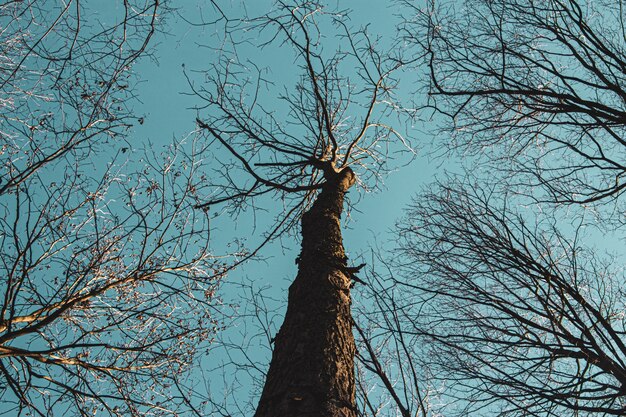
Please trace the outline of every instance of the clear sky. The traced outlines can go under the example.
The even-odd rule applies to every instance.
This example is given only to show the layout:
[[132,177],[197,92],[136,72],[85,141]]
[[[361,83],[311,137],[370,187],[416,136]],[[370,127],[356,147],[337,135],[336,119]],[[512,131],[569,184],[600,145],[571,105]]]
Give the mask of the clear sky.
[[[166,18],[163,30],[152,38],[152,59],[144,58],[135,64],[131,71],[138,75],[139,83],[135,91],[138,100],[134,105],[139,121],[128,136],[131,157],[140,158],[145,148],[160,152],[174,140],[190,139],[196,126],[196,117],[202,118],[212,110],[205,109],[198,112],[194,107],[202,103],[190,93],[189,78],[195,83],[202,83],[205,77],[203,71],[208,71],[218,58],[217,50],[222,38],[221,24],[211,25],[200,24],[216,19],[215,12],[207,0],[172,1],[172,6],[179,7],[178,12]],[[196,390],[201,395],[211,389],[217,402],[230,384],[239,390],[232,399],[246,398],[252,382],[269,363],[268,340],[282,323],[288,287],[296,274],[295,260],[300,248],[298,237],[287,235],[263,248],[259,255],[262,260],[249,261],[229,274],[222,288],[226,314],[231,313],[230,305],[235,306],[235,321],[225,321],[226,328],[208,355],[202,357],[192,376],[197,383]],[[398,164],[397,169],[385,176],[383,188],[370,194],[353,188],[348,197],[359,202],[344,221],[344,244],[351,263],[370,262],[370,251],[380,247],[392,251],[397,237],[392,228],[413,197],[446,171],[459,172],[459,161],[439,159],[431,163],[427,155],[433,143],[440,139],[434,136],[433,122],[423,120],[412,125],[398,126],[412,143],[418,154],[409,165]],[[211,245],[216,256],[227,254],[233,250],[232,241],[239,240],[249,249],[253,249],[263,238],[263,234],[282,210],[280,202],[264,200],[263,210],[243,212],[236,218],[230,217],[218,208],[213,210]],[[350,20],[353,27],[368,25],[370,34],[382,36],[381,47],[391,45],[401,12],[393,0],[328,0],[329,8],[351,9]],[[238,47],[239,59],[251,62],[267,71],[264,75],[277,86],[290,86],[296,79],[299,70],[289,49],[278,47],[259,49],[251,43]],[[217,0],[227,15],[234,19],[265,14],[272,6],[272,0]],[[423,98],[417,93],[417,76],[409,71],[402,76],[404,81],[397,92],[400,102],[412,107]],[[92,12],[91,18],[109,19],[122,9],[122,2],[118,1],[107,10],[101,0],[88,0],[80,4]],[[281,103],[275,99],[277,93],[271,87],[262,91],[265,108],[277,110],[276,116],[280,120]],[[268,317],[253,308],[251,301],[259,289],[263,289],[263,308],[270,312]],[[233,367],[222,368],[222,362],[235,361],[242,365],[256,363],[260,368],[240,368],[235,376]],[[260,334],[259,321],[270,320],[270,335]],[[325,41],[325,50],[334,50],[337,39],[329,36]],[[358,287],[352,294],[357,305],[360,301]],[[107,162],[105,155],[93,165]],[[250,410],[243,410],[242,415],[251,415]]]

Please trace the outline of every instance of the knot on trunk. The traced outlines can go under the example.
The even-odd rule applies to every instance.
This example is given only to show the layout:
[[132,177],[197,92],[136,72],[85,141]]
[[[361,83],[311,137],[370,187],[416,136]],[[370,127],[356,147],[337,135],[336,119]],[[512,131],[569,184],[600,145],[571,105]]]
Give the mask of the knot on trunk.
[[356,176],[353,171],[350,167],[346,167],[338,173],[338,177],[339,187],[342,191],[346,191],[354,185],[356,181]]
[[356,175],[350,167],[346,167],[339,170],[336,170],[333,166],[333,169],[325,171],[325,175],[327,183],[327,187],[333,188],[340,192],[344,193],[355,184],[356,180]]

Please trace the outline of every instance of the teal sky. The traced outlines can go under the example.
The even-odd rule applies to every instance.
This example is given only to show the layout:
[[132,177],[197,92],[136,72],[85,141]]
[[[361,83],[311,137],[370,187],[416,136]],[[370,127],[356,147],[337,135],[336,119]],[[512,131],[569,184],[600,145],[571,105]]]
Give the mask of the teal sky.
[[[217,50],[222,38],[221,24],[205,25],[200,23],[214,20],[213,9],[206,0],[184,0],[174,4],[180,14],[167,16],[163,30],[152,38],[152,58],[145,57],[131,68],[140,82],[135,90],[137,101],[133,104],[138,118],[143,116],[127,137],[131,158],[140,159],[144,148],[160,152],[173,141],[192,141],[196,118],[209,114],[210,108],[198,112],[194,107],[203,104],[190,94],[189,79],[196,83],[203,83],[204,74],[219,57]],[[263,248],[258,257],[263,259],[249,261],[229,274],[221,288],[226,312],[236,315],[236,321],[225,320],[226,328],[209,353],[201,358],[192,375],[197,393],[200,397],[211,391],[218,403],[230,384],[238,390],[229,403],[238,398],[247,400],[253,381],[269,363],[268,337],[262,334],[259,322],[270,323],[271,336],[282,323],[288,287],[297,271],[295,260],[300,248],[298,236],[286,235]],[[434,122],[421,120],[412,124],[398,126],[412,142],[418,155],[408,165],[405,157],[399,158],[394,170],[384,178],[384,186],[374,192],[352,189],[349,196],[356,206],[343,219],[345,248],[352,264],[370,263],[372,250],[383,248],[382,256],[392,256],[396,238],[393,227],[415,195],[445,172],[458,172],[460,164],[454,159],[430,161],[428,153],[437,138],[434,133]],[[213,210],[211,246],[216,256],[226,255],[234,249],[232,242],[240,241],[251,250],[263,239],[263,235],[283,209],[281,203],[265,199],[261,210],[244,212],[234,219],[218,207]],[[282,47],[257,48],[252,45],[241,45],[238,49],[240,59],[255,63],[276,86],[261,91],[265,107],[276,112],[278,120],[283,106],[276,98],[276,89],[293,85],[299,72],[290,49]],[[350,10],[350,22],[355,29],[368,24],[370,34],[382,36],[381,48],[391,47],[401,12],[392,0],[337,0],[327,2],[329,9],[338,8]],[[261,15],[272,9],[272,0],[217,0],[226,14],[234,19]],[[412,100],[422,100],[418,94],[417,75],[409,71],[402,74],[403,82],[397,92],[399,101],[407,106],[413,106]],[[106,19],[122,9],[120,1],[112,9],[105,9],[100,1],[88,0],[82,6],[97,13],[97,18]],[[236,361],[241,364],[256,363],[260,368],[240,369],[236,375],[233,367],[221,367],[226,361]],[[250,301],[262,289],[264,307],[269,313],[255,311]],[[323,42],[327,51],[335,50],[337,40],[330,36]],[[108,161],[104,155],[102,159],[89,162],[96,167]],[[353,295],[355,304],[361,303],[358,286]],[[616,240],[606,238],[601,243],[610,247]],[[243,409],[241,415],[251,415],[251,409]],[[235,314],[230,309],[231,305],[235,306]]]

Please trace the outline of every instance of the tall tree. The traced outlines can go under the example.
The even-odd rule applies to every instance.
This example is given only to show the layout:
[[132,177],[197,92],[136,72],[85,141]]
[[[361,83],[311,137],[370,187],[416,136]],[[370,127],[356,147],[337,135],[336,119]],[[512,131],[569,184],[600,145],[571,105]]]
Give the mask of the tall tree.
[[267,49],[277,44],[292,51],[301,75],[278,96],[280,103],[264,101],[262,91],[267,79],[261,70],[248,77],[251,66],[236,55],[228,56],[209,73],[212,77],[211,86],[192,87],[210,110],[199,114],[198,125],[209,141],[221,146],[220,154],[226,181],[203,207],[226,203],[236,209],[269,195],[287,206],[267,236],[267,241],[293,228],[299,219],[302,229],[302,249],[297,261],[298,273],[290,288],[284,323],[274,339],[274,352],[255,416],[356,416],[354,366],[355,349],[352,327],[350,290],[358,268],[349,265],[342,241],[340,222],[347,192],[357,184],[371,186],[384,173],[392,138],[404,141],[397,131],[382,122],[394,105],[391,74],[398,64],[378,52],[376,42],[363,30],[349,30],[346,12],[328,11],[321,2],[308,1],[296,4],[278,1],[273,12],[230,30],[229,34],[236,42],[242,32],[256,34],[246,41]]
[[132,125],[143,122],[135,112],[133,63],[144,54],[166,8],[157,1],[121,1],[118,8],[98,10],[98,2],[69,2],[10,1],[0,4],[0,109],[0,340],[0,414],[16,416],[107,415],[113,416],[174,415],[190,406],[181,380],[196,352],[218,327],[215,316],[217,279],[222,273],[207,249],[208,221],[205,213],[194,209],[196,192],[201,192],[199,165],[195,159],[184,158],[178,146],[134,158],[129,156],[138,144],[128,142]]

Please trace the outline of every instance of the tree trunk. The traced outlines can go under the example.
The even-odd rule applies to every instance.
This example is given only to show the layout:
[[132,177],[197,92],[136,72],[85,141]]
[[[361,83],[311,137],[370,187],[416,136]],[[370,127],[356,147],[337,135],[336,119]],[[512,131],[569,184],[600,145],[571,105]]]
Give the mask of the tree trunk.
[[311,208],[302,218],[302,246],[297,277],[289,288],[288,304],[285,320],[275,339],[275,347],[263,391],[255,417],[356,417],[354,370],[355,345],[352,330],[350,282],[340,228],[340,219],[345,194],[355,181],[354,173],[348,168],[334,174],[323,188]]

